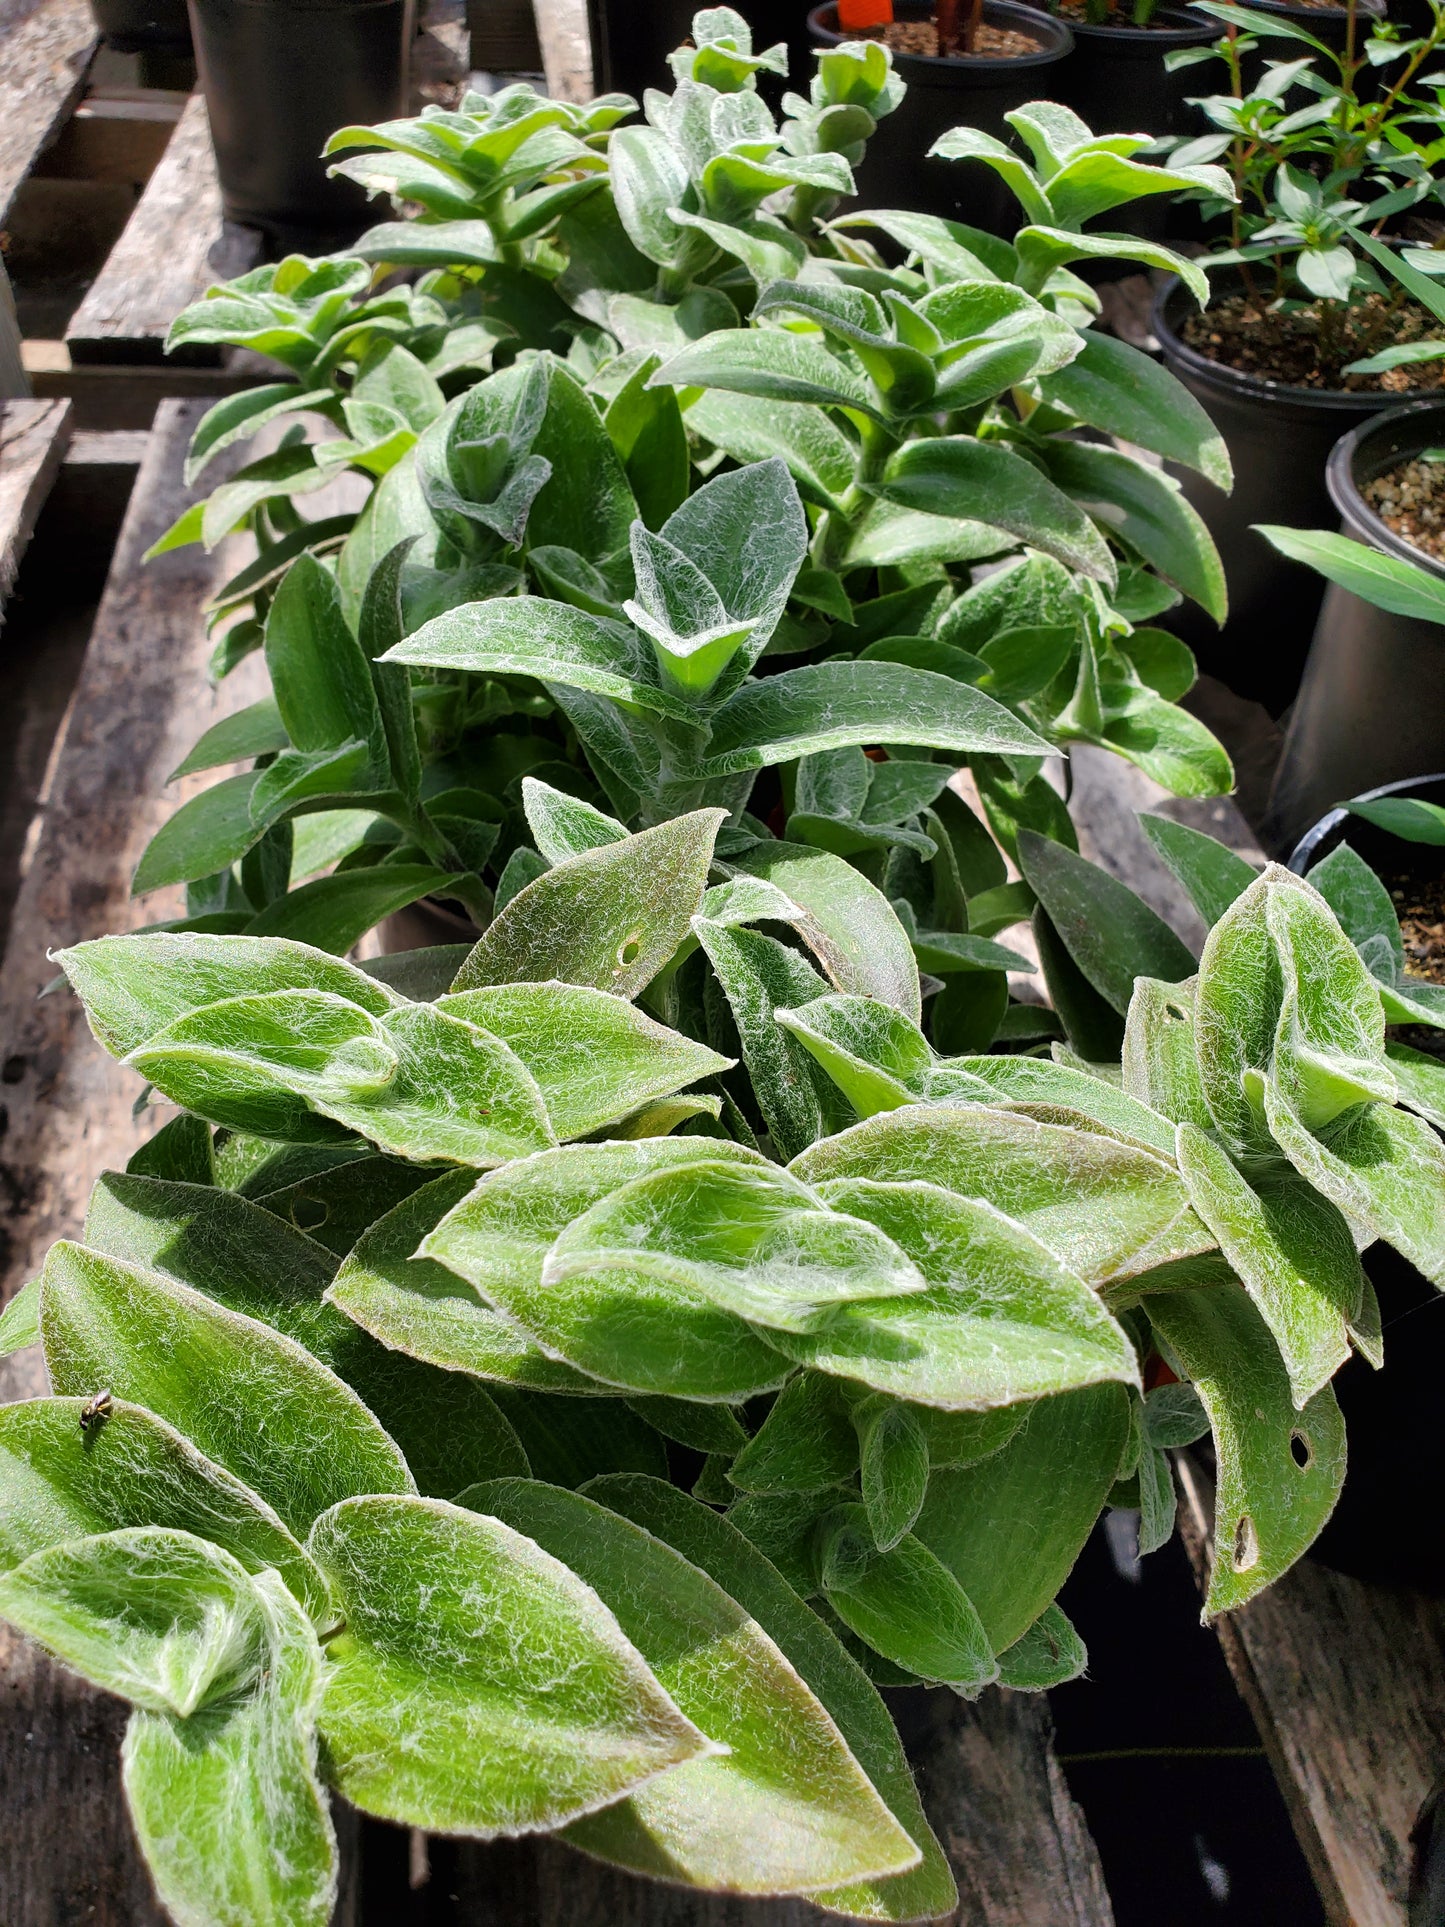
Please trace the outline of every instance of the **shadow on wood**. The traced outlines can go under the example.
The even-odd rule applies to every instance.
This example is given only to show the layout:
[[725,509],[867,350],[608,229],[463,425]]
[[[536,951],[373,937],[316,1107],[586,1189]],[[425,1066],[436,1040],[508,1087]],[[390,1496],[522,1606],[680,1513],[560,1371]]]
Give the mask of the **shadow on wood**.
[[[1214,1622],[1227,1662],[1260,1732],[1330,1920],[1338,1927],[1406,1927],[1411,1858],[1409,1836],[1422,1803],[1445,1768],[1445,1601],[1362,1583],[1304,1559],[1249,1605]],[[1181,1532],[1202,1586],[1212,1560],[1213,1486],[1196,1461],[1179,1454]]]

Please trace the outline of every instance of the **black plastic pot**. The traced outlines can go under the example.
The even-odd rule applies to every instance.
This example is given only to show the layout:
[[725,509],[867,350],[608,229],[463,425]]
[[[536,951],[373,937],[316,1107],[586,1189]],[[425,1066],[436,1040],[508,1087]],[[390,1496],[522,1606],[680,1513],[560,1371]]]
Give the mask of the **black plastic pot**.
[[[903,208],[938,215],[1011,238],[1024,219],[1015,197],[992,170],[978,162],[961,163],[925,158],[937,138],[955,127],[968,124],[1005,141],[1013,138],[1003,116],[1031,100],[1054,97],[1059,65],[1073,53],[1073,35],[1065,23],[1013,0],[984,0],[985,23],[1027,33],[1040,43],[1038,52],[1014,58],[894,56],[895,68],[909,89],[902,106],[879,123],[857,175],[861,206]],[[831,0],[808,14],[809,30],[816,45],[838,45],[837,8]],[[932,18],[932,0],[895,0],[895,17],[903,22]]]
[[1166,55],[1180,49],[1213,43],[1225,30],[1221,23],[1181,8],[1157,9],[1152,26],[1143,29],[1127,24],[1092,25],[1070,19],[1068,24],[1074,40],[1074,55],[1052,84],[1051,97],[1072,108],[1095,133],[1139,132],[1158,137],[1206,130],[1198,110],[1187,107],[1187,97],[1203,92],[1197,67],[1170,74],[1163,63]]
[[[1445,625],[1387,613],[1336,585],[1328,586],[1272,788],[1267,834],[1273,847],[1286,848],[1316,816],[1338,800],[1423,769],[1445,767]],[[1361,487],[1398,462],[1445,440],[1445,401],[1430,401],[1383,412],[1341,438],[1328,459],[1326,479],[1334,514],[1346,534],[1389,555],[1410,561],[1445,583],[1445,564],[1401,541],[1363,501]]]
[[[1229,618],[1221,630],[1189,602],[1171,615],[1170,623],[1197,653],[1202,669],[1278,716],[1294,700],[1325,588],[1322,578],[1304,566],[1284,560],[1251,526],[1262,521],[1304,528],[1330,527],[1335,519],[1325,478],[1326,461],[1341,433],[1396,405],[1398,397],[1376,392],[1317,391],[1266,380],[1212,361],[1187,344],[1179,331],[1195,302],[1183,284],[1171,279],[1156,299],[1153,324],[1167,366],[1205,407],[1228,446],[1234,469],[1234,489],[1228,496],[1192,471],[1178,473],[1184,494],[1203,518],[1223,558],[1229,595]],[[1227,293],[1230,283],[1221,277],[1212,285]]]
[[[1445,1430],[1439,1422],[1439,1389],[1445,1369],[1445,1296],[1388,1246],[1378,1243],[1365,1252],[1363,1261],[1380,1297],[1386,1366],[1377,1374],[1357,1357],[1344,1367],[1333,1382],[1347,1425],[1348,1472],[1340,1503],[1311,1554],[1327,1565],[1364,1579],[1445,1594],[1445,1544],[1421,1498],[1445,1485]],[[1409,873],[1413,866],[1437,875],[1445,856],[1438,848],[1410,844],[1349,813],[1335,808],[1313,825],[1290,854],[1289,867],[1302,876],[1344,842],[1382,874]],[[1445,773],[1392,782],[1368,794],[1410,796],[1445,805]]]
[[184,53],[191,48],[191,31],[185,0],[90,0],[97,27],[109,47],[124,54],[155,52]]
[[[1312,7],[1298,4],[1298,0],[1250,0],[1251,5],[1300,27],[1333,50],[1343,51],[1346,45],[1349,15],[1346,6]],[[1246,93],[1263,74],[1264,64],[1292,59],[1310,51],[1301,44],[1270,37],[1240,60]],[[1386,0],[1357,0],[1355,50],[1358,57],[1368,33],[1368,21],[1386,16]],[[1373,99],[1378,91],[1378,70],[1363,66],[1356,80],[1356,92],[1361,99]],[[1329,78],[1328,68],[1322,77]]]
[[[691,37],[695,0],[649,0],[645,6],[634,0],[588,0],[588,19],[595,87],[597,93],[621,91],[641,101],[645,88],[670,88],[672,80],[666,57]],[[753,0],[741,9],[751,28],[754,49],[760,51],[781,40],[788,44],[790,70],[787,84],[806,97],[813,67],[808,55],[807,0]],[[781,90],[766,73],[759,78],[763,93],[780,96]]]
[[329,135],[340,127],[394,119],[405,111],[415,0],[188,0],[198,67],[207,105],[226,216],[263,229],[288,248],[340,245],[374,217],[362,189],[345,179],[330,179],[320,153]]

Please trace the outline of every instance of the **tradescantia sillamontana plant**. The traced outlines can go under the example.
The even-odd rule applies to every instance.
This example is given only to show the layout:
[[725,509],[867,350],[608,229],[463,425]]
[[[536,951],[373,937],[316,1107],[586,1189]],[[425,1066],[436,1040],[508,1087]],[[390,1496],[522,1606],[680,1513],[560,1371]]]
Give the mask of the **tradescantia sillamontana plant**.
[[[484,1838],[545,1829],[614,1864],[702,1889],[805,1895],[847,1918],[905,1921],[949,1914],[957,1898],[872,1680],[1037,1690],[1077,1674],[1086,1656],[1054,1597],[1103,1505],[1136,1504],[1147,1549],[1170,1528],[1168,1448],[1212,1429],[1221,1480],[1211,1613],[1244,1603],[1301,1554],[1330,1513],[1344,1470],[1344,1436],[1328,1379],[1354,1344],[1378,1363],[1379,1322],[1355,1246],[1380,1235],[1445,1281],[1445,1153],[1393,1071],[1378,988],[1319,891],[1273,866],[1263,875],[1172,823],[1152,831],[1199,901],[1221,910],[1196,969],[1067,847],[1023,833],[1019,852],[1080,984],[1112,1011],[1123,943],[1163,969],[1129,982],[1121,1061],[939,1054],[918,1028],[921,987],[906,932],[883,901],[867,929],[813,913],[719,852],[719,808],[630,833],[537,784],[527,797],[546,865],[472,946],[355,964],[284,939],[164,932],[83,943],[59,958],[101,1042],[181,1112],[94,1192],[81,1238],[60,1243],[0,1323],[4,1349],[42,1344],[55,1396],[0,1411],[0,1613],[135,1708],[124,1747],[128,1802],[165,1905],[188,1921],[324,1922],[336,1879],[325,1787],[394,1822]],[[660,1022],[696,944],[710,956],[729,999]],[[1098,936],[1079,903],[1133,924]],[[1141,1391],[1156,1356],[1179,1382]]]
[[[789,95],[780,131],[757,94],[747,28],[724,8],[699,15],[671,95],[648,95],[648,126],[617,126],[617,101],[570,110],[518,88],[462,111],[338,135],[348,173],[421,211],[372,231],[353,258],[269,269],[274,286],[214,291],[177,323],[177,336],[285,349],[297,378],[256,407],[321,415],[331,426],[243,469],[167,539],[252,527],[262,551],[217,597],[221,668],[264,642],[273,680],[306,624],[315,674],[343,664],[350,691],[316,710],[283,691],[211,732],[182,768],[260,761],[185,806],[144,857],[136,888],[183,882],[204,929],[292,935],[339,950],[415,895],[448,894],[481,923],[536,867],[520,787],[533,774],[634,827],[716,801],[743,837],[782,833],[859,866],[934,944],[919,960],[948,975],[1019,912],[1018,902],[963,906],[1003,888],[1018,824],[1072,835],[1036,758],[1074,740],[1108,745],[1183,794],[1227,789],[1228,758],[1176,701],[1194,675],[1190,653],[1152,621],[1184,592],[1222,613],[1222,574],[1202,525],[1161,473],[1113,447],[1069,438],[1084,425],[1229,479],[1224,447],[1190,397],[1143,356],[1087,328],[1096,300],[1069,262],[1150,245],[1091,230],[1116,205],[1181,183],[1046,103],[1016,117],[1034,163],[957,138],[957,153],[1004,169],[1030,220],[1016,245],[909,213],[838,214],[851,158],[901,92],[882,48],[865,42],[823,56],[808,103]],[[1006,1014],[1000,956],[974,952],[989,981],[958,991],[951,1040],[987,1043]],[[361,513],[303,523],[285,490],[342,472],[373,491]],[[356,672],[367,656],[400,760],[387,763]],[[250,427],[238,399],[201,425],[203,456]],[[959,762],[969,763],[993,837],[943,787]],[[871,226],[908,255],[893,267],[862,236]],[[410,289],[382,278],[395,265],[426,271]],[[978,561],[1007,565],[988,582],[971,580]]]

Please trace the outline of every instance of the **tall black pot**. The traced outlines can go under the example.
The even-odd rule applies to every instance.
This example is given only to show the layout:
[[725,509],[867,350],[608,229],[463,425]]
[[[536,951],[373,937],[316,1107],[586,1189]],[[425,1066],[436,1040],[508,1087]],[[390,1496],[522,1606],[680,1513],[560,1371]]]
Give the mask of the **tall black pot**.
[[[984,21],[995,27],[1028,33],[1040,44],[1037,53],[1007,59],[966,56],[938,58],[896,53],[893,64],[909,90],[901,107],[879,123],[857,177],[861,206],[911,209],[952,219],[1010,238],[1024,220],[1016,199],[1000,179],[984,165],[925,158],[937,138],[955,127],[968,124],[1007,142],[1013,135],[1003,116],[1031,100],[1052,97],[1060,65],[1073,53],[1073,36],[1067,24],[1013,0],[984,0]],[[808,14],[813,42],[824,47],[839,44],[836,4],[831,0]],[[932,18],[932,0],[895,0],[895,17],[903,22]]]
[[[1356,1357],[1333,1380],[1347,1430],[1348,1468],[1341,1500],[1312,1553],[1323,1563],[1363,1579],[1445,1594],[1445,1544],[1433,1520],[1428,1497],[1445,1487],[1445,1430],[1439,1421],[1439,1389],[1445,1370],[1445,1296],[1388,1246],[1376,1243],[1362,1258],[1381,1300],[1386,1366],[1378,1373]],[[1413,863],[1437,875],[1445,856],[1438,848],[1408,844],[1356,816],[1336,808],[1314,823],[1290,854],[1289,867],[1302,876],[1344,842],[1382,874],[1409,873]],[[1445,804],[1445,774],[1393,782],[1374,792]]]
[[389,120],[406,112],[409,51],[414,32],[414,0],[189,0],[198,69],[207,104],[226,216],[265,230],[284,247],[327,248],[353,236],[371,217],[364,191],[345,179],[329,179],[321,151],[330,134],[342,126]]
[[1181,7],[1159,7],[1147,29],[1125,24],[1093,25],[1070,19],[1075,52],[1054,83],[1051,97],[1072,108],[1095,133],[1147,133],[1157,138],[1206,130],[1198,110],[1187,107],[1187,98],[1202,92],[1199,69],[1189,68],[1173,74],[1165,68],[1165,55],[1178,50],[1212,43],[1225,31],[1222,24]]
[[[588,0],[588,20],[596,92],[624,92],[641,101],[645,88],[670,89],[672,79],[666,56],[690,38],[697,0],[650,0],[643,6],[636,0]],[[752,0],[739,9],[750,24],[755,52],[783,40],[789,49],[789,86],[806,96],[812,69],[807,28],[808,0]],[[764,93],[779,97],[782,89],[766,74],[759,80]]]
[[[1229,618],[1221,630],[1188,602],[1169,619],[1195,651],[1204,670],[1278,716],[1294,700],[1325,588],[1322,579],[1308,567],[1284,560],[1251,526],[1262,521],[1314,529],[1334,521],[1324,473],[1331,449],[1343,432],[1395,405],[1399,398],[1378,392],[1321,391],[1287,385],[1240,372],[1206,357],[1184,341],[1180,329],[1195,300],[1183,284],[1171,279],[1156,300],[1153,324],[1167,366],[1202,404],[1226,441],[1234,466],[1234,489],[1228,496],[1192,471],[1178,473],[1184,494],[1204,520],[1223,558],[1229,595]],[[1229,292],[1230,284],[1221,276],[1214,284],[1218,292]]]
[[[1419,770],[1445,767],[1445,625],[1389,613],[1333,584],[1327,589],[1273,784],[1267,833],[1273,846],[1284,848],[1322,811],[1340,799]],[[1367,506],[1360,489],[1405,458],[1445,441],[1445,401],[1428,401],[1384,412],[1342,436],[1329,457],[1326,474],[1329,497],[1345,534],[1388,555],[1407,560],[1445,583],[1445,565],[1403,541]]]
[[[1332,50],[1342,52],[1346,47],[1350,14],[1345,6],[1312,6],[1300,4],[1300,0],[1249,0],[1249,4],[1307,31]],[[1261,77],[1266,63],[1292,59],[1308,51],[1304,46],[1271,36],[1260,40],[1258,47],[1242,56],[1241,67],[1246,94]],[[1386,16],[1386,0],[1356,0],[1355,56],[1360,55],[1372,21]],[[1363,66],[1356,80],[1356,92],[1362,100],[1376,97],[1380,70]]]
[[120,53],[187,53],[191,47],[191,33],[185,0],[91,0],[91,8],[97,27],[109,47]]

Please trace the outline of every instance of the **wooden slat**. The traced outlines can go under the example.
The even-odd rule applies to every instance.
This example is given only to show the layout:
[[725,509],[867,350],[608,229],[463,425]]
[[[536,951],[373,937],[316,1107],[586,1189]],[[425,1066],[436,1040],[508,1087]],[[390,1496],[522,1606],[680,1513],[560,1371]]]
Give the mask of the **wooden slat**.
[[533,0],[538,36],[546,79],[547,92],[554,98],[580,103],[592,98],[594,91],[590,37],[586,0]]
[[[1214,1621],[1223,1652],[1261,1735],[1333,1927],[1407,1927],[1411,1830],[1423,1801],[1445,1771],[1445,1603],[1408,1592],[1364,1584],[1303,1560],[1248,1606]],[[1213,1489],[1196,1462],[1179,1456],[1183,1539],[1203,1588],[1212,1559]]]
[[71,431],[71,406],[68,401],[0,400],[0,606],[8,595],[40,509],[63,460]]
[[[261,258],[261,235],[224,220],[204,101],[199,92],[191,98],[127,225],[67,328],[66,339],[72,364],[160,365],[165,359],[164,340],[174,316],[212,284],[245,272]],[[185,350],[172,365],[219,365],[218,350]]]
[[79,1001],[68,995],[38,996],[56,972],[46,953],[53,948],[175,914],[158,896],[138,906],[129,895],[130,877],[149,836],[175,809],[180,787],[166,791],[166,778],[207,724],[238,706],[239,689],[230,681],[219,692],[207,678],[208,645],[200,610],[233,558],[188,546],[141,566],[143,552],[193,499],[180,482],[185,447],[205,404],[164,400],[132,494],[112,567],[32,837],[32,853],[16,900],[0,977],[0,1047],[4,1050],[7,1127],[0,1141],[0,1210],[5,1234],[0,1299],[7,1298],[33,1271],[51,1241],[79,1227],[90,1183],[102,1169],[124,1162],[151,1127],[132,1118],[136,1081],[90,1039]]
[[12,16],[0,31],[0,229],[7,225],[14,198],[39,155],[58,130],[80,94],[98,38],[88,0],[39,0],[26,14]]
[[[1044,1698],[992,1690],[970,1707],[942,1690],[908,1695],[903,1720],[926,1809],[954,1867],[961,1905],[945,1927],[1112,1927],[1113,1918],[1096,1850],[1052,1753],[1050,1716]],[[774,1903],[696,1894],[655,1884],[589,1862],[556,1840],[534,1839],[483,1846],[462,1845],[444,1877],[467,1927],[707,1927],[826,1927],[832,1917],[804,1901]]]

